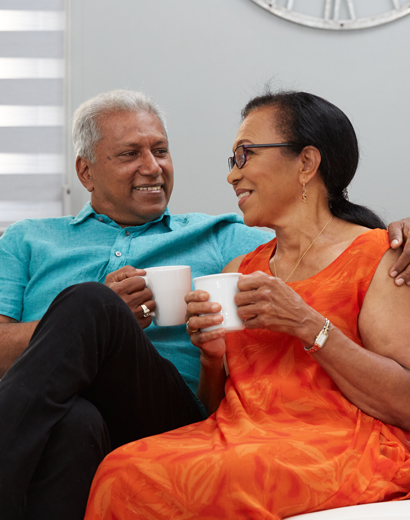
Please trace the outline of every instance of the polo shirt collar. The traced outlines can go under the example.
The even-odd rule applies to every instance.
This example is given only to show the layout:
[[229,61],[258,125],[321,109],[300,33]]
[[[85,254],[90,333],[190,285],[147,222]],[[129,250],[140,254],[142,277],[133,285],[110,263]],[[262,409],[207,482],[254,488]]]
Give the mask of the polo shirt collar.
[[[71,221],[70,225],[76,225],[81,223],[91,217],[97,218],[100,216],[104,216],[109,222],[121,227],[105,215],[97,214],[92,207],[90,202],[87,202],[77,216]],[[164,222],[170,230],[173,230],[174,228],[172,220],[168,207],[167,207],[164,212],[160,217],[141,226],[128,226],[131,227],[136,227],[141,228],[159,222],[163,220]]]
[[90,202],[87,202],[85,205],[76,217],[71,221],[70,225],[75,225],[80,223],[86,220],[89,216],[93,214],[96,215],[96,214],[91,206]]

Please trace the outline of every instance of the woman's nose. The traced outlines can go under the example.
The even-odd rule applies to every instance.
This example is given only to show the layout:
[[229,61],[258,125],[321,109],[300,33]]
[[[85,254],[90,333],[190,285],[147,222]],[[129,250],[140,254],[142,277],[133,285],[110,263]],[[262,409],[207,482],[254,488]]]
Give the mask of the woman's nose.
[[232,184],[230,185],[235,185],[240,180],[242,176],[241,171],[235,164],[234,166],[230,173],[228,174],[227,179],[228,183]]

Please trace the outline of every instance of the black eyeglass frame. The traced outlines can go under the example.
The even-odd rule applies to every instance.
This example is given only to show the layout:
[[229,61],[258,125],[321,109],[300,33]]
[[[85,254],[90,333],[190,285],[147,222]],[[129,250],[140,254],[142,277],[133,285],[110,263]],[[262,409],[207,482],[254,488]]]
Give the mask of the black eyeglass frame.
[[[229,171],[233,171],[232,170],[235,164],[239,170],[244,167],[247,161],[247,149],[250,148],[276,147],[293,146],[296,144],[294,143],[271,143],[269,144],[244,144],[238,145],[234,151],[233,156],[228,158],[228,163]],[[235,156],[236,150],[240,147],[244,147],[244,160],[243,165],[239,166],[236,160]]]

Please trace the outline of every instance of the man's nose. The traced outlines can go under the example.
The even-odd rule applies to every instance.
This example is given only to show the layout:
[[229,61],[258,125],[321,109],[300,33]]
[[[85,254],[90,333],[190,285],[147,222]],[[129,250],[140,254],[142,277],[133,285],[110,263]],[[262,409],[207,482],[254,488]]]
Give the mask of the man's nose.
[[149,151],[144,153],[142,157],[142,162],[138,168],[138,172],[143,175],[155,176],[160,174],[162,171],[157,159],[152,153],[153,152]]

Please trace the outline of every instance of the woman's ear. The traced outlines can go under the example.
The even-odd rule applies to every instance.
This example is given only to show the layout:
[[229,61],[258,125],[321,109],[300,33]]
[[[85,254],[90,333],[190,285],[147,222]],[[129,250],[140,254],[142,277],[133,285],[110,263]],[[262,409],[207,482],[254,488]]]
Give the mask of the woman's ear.
[[301,161],[300,180],[301,184],[307,184],[312,178],[316,176],[321,162],[321,155],[319,151],[316,147],[312,146],[306,146],[302,151],[300,155]]

